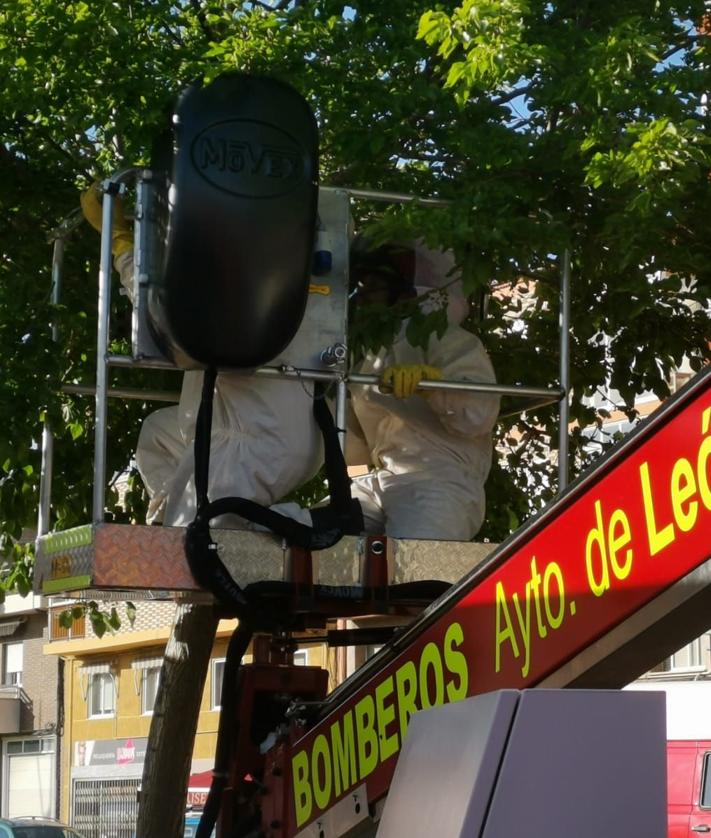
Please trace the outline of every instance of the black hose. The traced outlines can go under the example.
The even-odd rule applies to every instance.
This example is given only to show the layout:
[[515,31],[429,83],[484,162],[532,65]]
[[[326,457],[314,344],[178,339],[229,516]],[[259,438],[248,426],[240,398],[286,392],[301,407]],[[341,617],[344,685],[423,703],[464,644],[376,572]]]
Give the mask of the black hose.
[[350,483],[336,429],[326,403],[324,390],[317,386],[313,408],[314,416],[324,438],[326,472],[332,499],[328,506],[312,510],[313,527],[305,525],[245,498],[228,497],[210,501],[208,491],[212,413],[217,370],[213,367],[205,370],[200,407],[197,416],[194,447],[197,512],[195,519],[187,528],[185,542],[186,557],[193,576],[200,586],[212,592],[220,603],[230,607],[237,618],[265,628],[278,625],[281,616],[273,613],[262,603],[255,605],[236,582],[220,559],[217,546],[210,536],[209,520],[227,513],[233,513],[267,528],[284,538],[288,544],[310,550],[320,550],[332,546],[345,534],[357,534],[363,530],[363,521],[359,503],[351,498]]
[[247,651],[253,635],[252,627],[248,623],[240,622],[231,637],[226,654],[221,693],[221,706],[213,777],[205,806],[196,833],[196,838],[210,838],[218,817],[222,801],[223,793],[229,779],[232,751],[239,729],[239,722],[237,711],[240,695],[238,688],[238,677],[242,659]]
[[232,512],[268,527],[294,545],[310,549],[323,549],[337,542],[343,534],[359,532],[364,527],[359,503],[351,499],[350,482],[335,428],[322,391],[318,391],[314,400],[314,415],[324,438],[327,476],[332,493],[330,505],[313,513],[315,527],[308,527],[246,499],[233,497],[209,501],[208,488],[213,401],[217,372],[214,367],[205,370],[200,408],[197,416],[194,447],[197,515],[186,531],[185,550],[191,572],[200,586],[212,592],[220,603],[229,607],[239,621],[227,650],[221,697],[221,709],[213,780],[195,838],[210,838],[218,816],[231,765],[231,751],[237,736],[238,675],[241,661],[248,647],[255,628],[274,628],[285,623],[284,615],[274,612],[265,601],[253,602],[234,580],[220,559],[209,529],[210,520],[224,513]]

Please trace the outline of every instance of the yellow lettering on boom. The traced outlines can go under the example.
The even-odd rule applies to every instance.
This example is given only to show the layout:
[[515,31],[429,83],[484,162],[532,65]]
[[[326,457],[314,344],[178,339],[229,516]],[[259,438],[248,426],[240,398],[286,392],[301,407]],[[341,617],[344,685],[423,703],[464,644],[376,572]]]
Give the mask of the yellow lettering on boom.
[[333,802],[375,771],[379,764],[396,755],[404,741],[411,716],[419,710],[466,698],[469,685],[468,661],[461,649],[464,642],[464,631],[460,622],[453,622],[447,628],[441,643],[430,641],[424,646],[418,659],[404,661],[395,671],[377,683],[323,733],[316,734],[308,749],[300,751],[292,757],[292,778],[296,825],[300,828],[313,818],[315,810],[326,811]]
[[295,814],[297,826],[300,826],[308,821],[312,811],[313,805],[311,787],[309,781],[309,760],[307,751],[303,750],[296,753],[292,759],[292,773],[294,793]]
[[335,795],[338,796],[358,781],[353,719],[352,711],[348,711],[340,722],[335,722],[331,727],[331,738],[333,759],[334,781],[334,787]]
[[313,795],[316,805],[320,809],[326,809],[331,796],[332,782],[332,772],[331,759],[328,740],[322,733],[315,738],[312,750],[312,777]]
[[671,522],[658,531],[655,513],[648,464],[645,462],[639,467],[648,540],[651,557],[665,548],[675,540],[674,526]]
[[[555,562],[550,562],[545,569],[543,581],[544,597],[544,606],[546,617],[551,628],[555,630],[559,628],[562,623],[565,611],[565,597],[562,571],[559,565]],[[558,613],[554,616],[551,608],[550,581],[551,577],[555,578],[556,583],[558,590],[558,603],[559,601]]]
[[616,509],[611,516],[608,528],[608,536],[610,555],[610,562],[613,573],[618,580],[626,579],[632,569],[633,551],[629,547],[624,554],[624,562],[620,562],[618,552],[628,545],[631,540],[631,535],[628,517],[621,509]]
[[696,494],[697,488],[691,463],[686,459],[682,458],[675,463],[671,478],[671,496],[674,519],[682,532],[689,532],[696,522],[698,511],[698,501],[689,502],[685,510],[685,504]]
[[[590,530],[587,537],[585,557],[588,582],[591,591],[597,597],[601,596],[610,586],[605,540],[604,536],[601,506],[600,501],[596,500],[594,505],[596,521],[596,526]],[[595,574],[595,545],[597,545],[599,556],[600,569],[599,574]]]
[[530,580],[531,590],[533,596],[536,613],[537,630],[540,638],[545,638],[547,635],[547,627],[542,616],[540,604],[540,593],[542,582],[542,578],[537,568],[536,557],[533,556],[530,563],[531,576]]
[[[432,642],[428,642],[424,648],[420,659],[419,678],[421,709],[429,709],[444,703],[444,676],[441,656],[438,646]],[[430,685],[434,685],[434,698],[430,697]],[[434,677],[430,680],[429,673],[430,668]]]
[[702,502],[706,508],[711,511],[711,488],[708,471],[708,462],[711,455],[711,436],[705,438],[699,450],[697,461],[697,475],[700,495]]
[[378,734],[380,750],[380,762],[384,761],[397,752],[399,748],[399,739],[397,733],[387,734],[387,728],[395,719],[395,709],[392,701],[386,703],[387,699],[392,696],[394,689],[393,679],[391,675],[375,687],[375,699]]
[[354,706],[355,727],[358,749],[359,779],[364,779],[378,766],[378,742],[375,727],[375,705],[372,695],[366,695]]
[[446,688],[448,701],[453,702],[466,698],[468,690],[468,669],[466,657],[461,651],[455,651],[454,647],[462,646],[464,638],[462,626],[455,621],[448,628],[444,640],[444,655],[445,665],[449,673],[458,677],[458,683],[456,687],[452,680],[449,681]]
[[410,718],[418,709],[416,701],[417,697],[417,671],[412,661],[407,661],[395,672],[396,692],[397,696],[401,742],[404,742]]
[[[518,658],[520,653],[508,608],[504,588],[502,582],[497,582],[496,591],[496,637],[495,660],[495,671],[498,673],[501,667],[501,647],[504,642],[508,641],[511,645],[513,657]],[[501,626],[505,623],[505,627]]]

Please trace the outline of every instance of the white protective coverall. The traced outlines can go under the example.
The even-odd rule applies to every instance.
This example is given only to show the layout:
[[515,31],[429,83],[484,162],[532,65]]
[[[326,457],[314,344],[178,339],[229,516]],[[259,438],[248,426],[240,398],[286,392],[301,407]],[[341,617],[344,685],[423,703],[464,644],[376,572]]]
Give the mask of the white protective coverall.
[[[353,480],[352,495],[361,502],[367,534],[385,534],[398,538],[471,541],[481,527],[485,511],[484,485],[491,465],[493,445],[491,433],[499,411],[499,395],[456,391],[422,391],[405,400],[380,392],[378,386],[352,386],[347,428],[346,458],[349,465],[372,465],[374,470]],[[433,333],[426,350],[412,346],[405,337],[406,320],[392,346],[367,355],[353,372],[380,375],[386,367],[397,364],[424,364],[440,368],[444,380],[467,380],[479,383],[495,383],[495,377],[491,362],[479,338],[459,326],[468,313],[468,304],[461,291],[461,282],[452,282],[453,255],[431,251],[419,241],[415,243],[415,285],[418,296],[438,288],[447,298],[448,326],[441,340]],[[275,510],[310,525],[310,513],[291,503],[278,505]],[[421,305],[433,305],[426,296]]]
[[[210,500],[231,496],[242,497],[268,506],[313,477],[323,461],[321,436],[312,415],[312,396],[300,382],[262,378],[234,373],[220,373],[217,378],[214,397],[208,490]],[[197,414],[201,398],[203,371],[185,371],[179,404],[158,410],[146,417],[140,431],[136,453],[136,463],[151,500],[147,516],[147,523],[162,521],[165,525],[185,526],[193,521],[196,511],[193,446]],[[131,297],[133,269],[132,254],[127,252],[115,260],[123,285]],[[238,516],[223,516],[219,526],[242,523]]]
[[[347,456],[349,462],[364,461],[362,454],[366,451],[375,470],[354,480],[352,495],[361,501],[367,532],[401,538],[448,540],[471,540],[479,530],[485,514],[484,486],[491,464],[493,444],[491,433],[499,411],[498,395],[457,391],[422,391],[405,400],[381,393],[377,386],[352,387]],[[359,373],[381,375],[386,367],[398,364],[425,364],[440,368],[443,379],[495,383],[494,369],[480,340],[459,325],[469,309],[457,282],[441,292],[448,296],[448,326],[441,339],[432,334],[426,350],[411,345],[405,337],[406,321],[392,346],[375,354],[369,353],[357,368]],[[432,252],[418,241],[415,246],[415,284],[418,295],[451,282],[452,254]]]

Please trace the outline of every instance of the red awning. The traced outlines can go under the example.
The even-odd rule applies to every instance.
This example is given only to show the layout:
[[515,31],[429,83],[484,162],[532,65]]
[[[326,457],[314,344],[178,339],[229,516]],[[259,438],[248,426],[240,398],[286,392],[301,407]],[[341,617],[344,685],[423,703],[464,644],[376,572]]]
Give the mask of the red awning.
[[189,775],[188,788],[191,789],[209,789],[211,785],[213,774],[212,770],[201,772]]
[[201,810],[205,805],[212,780],[213,774],[211,770],[190,775],[188,785],[186,804],[188,808],[195,810]]

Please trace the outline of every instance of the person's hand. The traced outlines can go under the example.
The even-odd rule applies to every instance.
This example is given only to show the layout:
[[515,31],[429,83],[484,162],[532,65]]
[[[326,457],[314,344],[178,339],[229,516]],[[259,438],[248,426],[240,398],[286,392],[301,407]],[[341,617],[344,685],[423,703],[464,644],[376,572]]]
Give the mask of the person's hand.
[[[112,224],[112,252],[115,257],[133,249],[133,235],[131,227],[125,217],[122,197],[117,195],[114,199],[114,208]],[[101,233],[103,216],[102,202],[99,182],[94,182],[80,197],[80,202],[83,214],[89,224]]]
[[[421,380],[440,380],[443,376],[439,368],[423,364],[404,364],[389,366],[384,369],[380,381],[380,389],[384,392],[391,392],[397,399],[405,399],[411,397],[417,390]],[[423,391],[422,395],[427,394]]]

